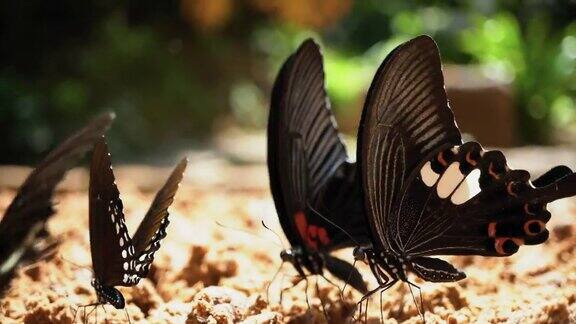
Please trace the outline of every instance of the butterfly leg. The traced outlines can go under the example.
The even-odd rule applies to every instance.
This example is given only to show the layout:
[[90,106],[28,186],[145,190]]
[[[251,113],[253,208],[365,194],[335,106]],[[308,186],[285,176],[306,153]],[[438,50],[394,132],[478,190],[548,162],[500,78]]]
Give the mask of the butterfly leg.
[[305,294],[306,302],[309,310],[311,307],[308,294],[308,290],[309,282],[307,278],[305,277],[304,276],[305,286]]
[[80,318],[83,318],[83,322],[87,321],[86,320],[86,307],[95,306],[97,306],[101,304],[99,303],[91,303],[93,304],[82,305],[77,307],[74,312],[74,317],[72,322],[74,323],[79,312],[81,312],[81,308],[84,312],[84,316]]
[[380,303],[379,308],[380,308],[380,312],[381,322],[383,322],[383,310],[382,308],[383,294],[390,288],[399,280],[396,279],[392,279],[394,280],[387,280],[387,284],[386,285],[381,287],[380,293],[380,297],[379,299]]
[[281,290],[280,291],[279,302],[280,306],[282,306],[283,296],[284,292],[290,288],[291,287],[283,288],[283,286],[285,275],[282,275],[280,281],[280,286]]
[[375,293],[381,289],[381,287],[380,286],[370,291],[365,295],[361,298],[361,299],[357,304],[356,308],[360,309],[359,310],[359,315],[358,319],[360,319],[362,314],[362,304],[367,300]]
[[329,320],[329,319],[322,297],[320,293],[320,290],[318,282],[318,276],[316,276],[315,285],[316,290],[316,294],[318,297],[320,301],[321,307],[325,317],[327,323],[331,322]]
[[383,323],[384,321],[383,311],[382,307],[383,301],[383,296],[384,290],[382,290],[379,295],[379,299],[380,307],[379,305],[380,311],[380,323]]
[[340,300],[342,303],[344,300],[343,289],[342,289],[335,283],[325,276],[323,275],[321,275],[322,278],[331,285],[335,287],[339,290]]
[[[352,275],[352,271],[351,271],[348,276],[347,280],[346,280],[344,285],[341,291],[341,293],[342,295],[344,291],[350,280]],[[353,269],[354,268],[357,260],[355,259],[352,265]]]
[[364,323],[367,323],[368,319],[368,315],[369,307],[370,298],[367,298],[366,301],[366,307],[364,315]]
[[283,274],[281,277],[280,288],[281,286],[280,295],[280,300],[279,302],[281,306],[282,304],[283,296],[284,292],[292,288],[296,285],[299,284],[302,279],[303,278],[298,275],[296,276],[290,276],[288,277],[298,278],[299,280],[297,283],[292,286],[284,288],[282,288],[284,282],[284,278],[288,276],[288,275]]
[[105,316],[105,320],[107,317],[107,312],[105,307],[104,304],[101,304],[102,308],[104,310]]
[[[426,323],[425,318],[425,313],[423,301],[422,296],[421,288],[415,284],[409,281],[407,281],[409,288],[411,294],[416,307],[423,321],[423,323]],[[418,307],[418,304],[412,290],[412,286],[419,290],[420,303],[420,307]]]
[[[96,310],[99,304],[94,304],[92,305],[87,305],[84,309],[84,318],[86,322],[87,323],[88,323],[88,319],[91,314]],[[89,306],[94,306],[94,308],[87,313],[89,314],[86,314],[86,307],[91,307]],[[97,321],[97,317],[96,318],[96,323]],[[97,312],[96,315],[97,316]]]
[[[267,286],[266,291],[267,302],[269,303],[270,301],[269,297],[270,293],[270,288],[272,284],[273,283],[280,272],[284,263],[282,263],[270,281]],[[281,286],[280,288],[282,288]]]

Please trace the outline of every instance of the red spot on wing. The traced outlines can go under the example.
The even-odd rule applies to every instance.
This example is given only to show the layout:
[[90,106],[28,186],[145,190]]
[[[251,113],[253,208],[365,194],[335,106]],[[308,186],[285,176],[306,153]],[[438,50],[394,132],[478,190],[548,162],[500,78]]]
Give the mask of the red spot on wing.
[[318,234],[318,227],[314,226],[315,225],[310,225],[308,228],[308,237],[311,239],[315,240],[317,238]]
[[323,228],[319,228],[318,232],[318,236],[322,245],[328,245],[330,242],[330,240],[327,234],[327,231]]
[[306,218],[303,212],[301,211],[300,211],[296,213],[295,217],[295,221],[297,229],[301,237],[306,240],[307,236],[307,227],[308,227]]
[[318,249],[318,242],[322,245],[328,245],[330,242],[327,232],[324,228],[313,225],[308,225],[308,223],[304,212],[300,211],[295,214],[294,217],[297,229],[302,239],[303,239],[309,248]]

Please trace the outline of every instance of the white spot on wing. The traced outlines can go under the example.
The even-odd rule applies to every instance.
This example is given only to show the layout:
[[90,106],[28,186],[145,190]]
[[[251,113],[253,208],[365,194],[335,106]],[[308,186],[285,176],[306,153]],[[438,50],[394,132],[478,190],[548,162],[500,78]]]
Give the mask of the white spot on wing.
[[480,169],[475,169],[470,172],[466,178],[456,190],[451,198],[452,203],[459,205],[467,201],[478,194],[481,190],[480,189],[479,181],[481,173]]
[[460,172],[459,167],[459,162],[454,162],[449,165],[438,182],[437,189],[438,196],[441,198],[447,198],[456,188],[464,178],[464,175]]
[[422,168],[420,172],[422,180],[426,186],[431,187],[435,184],[439,177],[439,174],[435,173],[432,169],[431,166],[431,162],[427,162]]

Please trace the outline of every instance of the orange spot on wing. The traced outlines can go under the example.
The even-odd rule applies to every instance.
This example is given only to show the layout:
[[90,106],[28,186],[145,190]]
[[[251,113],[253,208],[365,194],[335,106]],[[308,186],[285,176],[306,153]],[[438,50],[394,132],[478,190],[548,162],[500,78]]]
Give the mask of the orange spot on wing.
[[512,190],[512,186],[514,182],[512,181],[507,184],[507,190],[508,194],[514,197],[517,197],[517,194]]
[[506,255],[515,253],[515,251],[511,253],[508,253],[510,252],[504,250],[504,245],[507,241],[511,240],[518,247],[522,246],[524,244],[524,240],[519,238],[518,238],[499,237],[501,238],[496,238],[495,243],[495,249],[498,254],[502,255]]
[[[530,236],[541,234],[545,227],[545,223],[539,220],[530,220],[525,223],[523,227],[524,231],[527,235],[532,235]],[[535,223],[539,225],[539,227],[538,231],[535,232],[531,231],[530,226]]]
[[466,155],[466,161],[473,166],[476,166],[477,164],[477,162],[471,158],[470,153],[472,152],[468,152]]
[[535,215],[535,213],[531,212],[529,208],[529,206],[526,202],[526,204],[524,204],[524,210],[526,214],[531,215]]
[[443,155],[444,152],[443,151],[439,153],[437,158],[440,163],[441,163],[445,168],[448,164],[444,158]]
[[495,222],[493,222],[488,225],[488,233],[489,237],[495,237],[496,235],[496,229],[497,223]]
[[488,169],[488,172],[493,178],[498,179],[501,177],[496,173],[493,170],[493,165],[491,162]]

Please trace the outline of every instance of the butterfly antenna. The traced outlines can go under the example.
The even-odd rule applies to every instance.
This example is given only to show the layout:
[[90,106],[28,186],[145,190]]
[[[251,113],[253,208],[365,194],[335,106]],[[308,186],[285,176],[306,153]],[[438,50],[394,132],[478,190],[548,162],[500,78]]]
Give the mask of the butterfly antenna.
[[315,281],[316,294],[318,298],[320,301],[321,308],[324,315],[325,319],[327,323],[331,323],[330,322],[326,308],[322,299],[322,298],[318,281],[318,276],[316,276]]
[[237,231],[242,232],[249,235],[256,237],[263,240],[269,241],[279,247],[283,249],[283,246],[279,244],[278,243],[267,239],[255,233],[244,229],[238,228],[236,228],[223,224],[219,221],[215,221],[215,222],[218,226],[223,227],[223,228]]
[[283,242],[282,239],[279,234],[266,225],[264,221],[262,220],[261,222],[262,226],[271,232],[278,238],[279,242],[281,242],[281,246],[283,249],[287,249],[286,248],[282,242]]
[[39,266],[40,262],[44,261],[51,257],[57,253],[56,245],[55,245],[47,247],[45,252],[44,255],[40,256],[36,261],[21,268],[22,271],[27,271],[31,269],[35,268]]
[[68,260],[61,255],[57,256],[62,260],[69,263],[74,266],[81,269],[86,269],[93,273],[94,274],[93,270],[89,267],[87,266],[83,266],[73,262],[69,260]]
[[[346,281],[345,282],[345,283],[341,291],[342,296],[343,295],[346,287],[347,287],[348,283],[350,280],[352,275],[352,271],[351,270]],[[355,258],[352,265],[352,267],[355,267],[355,265],[357,261]]]
[[361,246],[361,244],[350,234],[340,226],[331,220],[324,216],[316,210],[308,203],[307,202],[308,208],[309,208],[315,213],[319,216],[324,220],[333,226],[341,231],[349,237],[357,246]]
[[270,303],[270,299],[269,297],[270,293],[270,289],[272,285],[272,284],[276,278],[282,268],[283,262],[278,268],[277,270],[271,279],[266,288],[266,294],[267,302]]

